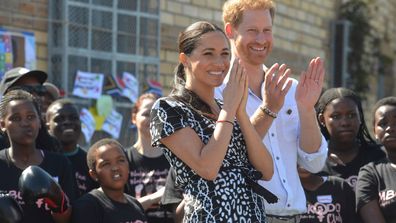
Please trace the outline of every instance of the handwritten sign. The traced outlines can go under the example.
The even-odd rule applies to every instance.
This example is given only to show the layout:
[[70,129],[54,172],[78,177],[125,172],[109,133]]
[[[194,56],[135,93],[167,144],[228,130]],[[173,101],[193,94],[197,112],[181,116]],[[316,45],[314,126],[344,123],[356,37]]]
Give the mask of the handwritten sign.
[[118,139],[121,131],[122,121],[123,118],[122,115],[115,110],[112,110],[112,111],[107,117],[102,127],[102,130],[112,135],[112,137]]
[[100,97],[102,93],[103,84],[104,76],[103,74],[78,71],[77,72],[74,85],[73,94],[74,95],[84,98],[91,98],[96,99]]

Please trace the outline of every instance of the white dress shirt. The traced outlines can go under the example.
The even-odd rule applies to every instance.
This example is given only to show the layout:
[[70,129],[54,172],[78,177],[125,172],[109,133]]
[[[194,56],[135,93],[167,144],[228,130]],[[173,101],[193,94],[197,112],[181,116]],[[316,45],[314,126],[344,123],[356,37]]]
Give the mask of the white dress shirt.
[[[277,203],[273,204],[265,204],[267,214],[283,216],[299,214],[306,212],[306,199],[299,177],[297,170],[297,163],[310,172],[319,172],[324,166],[327,156],[327,142],[322,135],[321,146],[317,152],[309,154],[305,152],[299,147],[300,123],[295,96],[297,80],[291,78],[293,82],[292,86],[287,94],[285,98],[284,105],[278,113],[278,117],[274,119],[263,141],[272,156],[274,164],[274,175],[270,181],[258,181],[261,185],[276,195],[279,199]],[[249,89],[248,99],[246,109],[248,115],[252,116],[258,107],[262,104],[262,100]],[[215,89],[215,97],[222,100],[222,94],[225,84],[224,84]]]

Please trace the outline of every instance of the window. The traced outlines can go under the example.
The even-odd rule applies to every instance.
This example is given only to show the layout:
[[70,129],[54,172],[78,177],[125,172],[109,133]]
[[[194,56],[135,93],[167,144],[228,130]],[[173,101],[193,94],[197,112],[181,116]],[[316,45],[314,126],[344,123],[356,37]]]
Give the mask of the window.
[[[49,4],[50,10],[49,14],[50,20],[48,37],[49,51],[49,66],[50,80],[57,85],[62,87],[68,95],[72,93],[75,74],[77,70],[104,74],[113,77],[113,79],[122,78],[122,73],[127,72],[134,74],[142,86],[147,77],[158,80],[159,76],[160,23],[159,16],[160,0],[50,0]],[[129,116],[131,104],[127,99],[116,99],[116,110],[124,115],[123,129],[129,129]],[[91,105],[91,101],[78,99],[78,103],[86,107]],[[131,144],[123,139],[119,139],[122,143]],[[125,132],[120,135],[129,134]]]

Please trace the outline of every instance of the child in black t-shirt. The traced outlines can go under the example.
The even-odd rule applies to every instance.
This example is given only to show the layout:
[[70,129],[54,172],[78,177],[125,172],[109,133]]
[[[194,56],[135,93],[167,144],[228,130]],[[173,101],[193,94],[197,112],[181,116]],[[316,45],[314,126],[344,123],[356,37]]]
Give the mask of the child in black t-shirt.
[[121,145],[116,140],[110,139],[102,139],[90,147],[87,156],[87,162],[90,176],[99,183],[100,187],[86,194],[76,201],[72,215],[72,221],[77,223],[82,222],[90,222],[94,223],[101,222],[109,223],[132,222],[147,222],[143,209],[139,202],[131,196],[124,193],[125,184],[127,183],[129,171],[128,161]]
[[373,119],[374,133],[376,138],[384,147],[387,152],[387,158],[380,161],[370,163],[361,168],[358,178],[356,189],[357,210],[364,222],[369,223],[383,223],[385,222],[392,223],[396,222],[396,138],[396,97],[387,97],[378,101],[374,107],[374,115]]
[[355,210],[355,195],[352,189],[344,179],[336,176],[322,177],[309,172],[302,167],[298,167],[298,172],[307,200],[307,213],[302,214],[300,222],[305,223],[359,223],[358,217]]
[[89,175],[86,156],[87,156],[86,152],[79,147],[77,143],[81,134],[81,123],[78,110],[73,102],[68,99],[58,99],[49,106],[46,113],[46,123],[49,133],[56,138],[57,138],[61,145],[61,150],[71,163],[76,180],[76,184],[78,189],[78,198],[84,194],[89,192],[93,189],[98,187],[97,183],[93,181]]
[[[36,147],[36,140],[41,127],[39,107],[34,97],[29,93],[23,90],[11,90],[2,97],[0,104],[0,121],[1,131],[7,134],[10,143],[10,147],[0,151],[0,183],[0,194],[7,195],[15,199],[21,206],[23,210],[23,217],[22,222],[38,222],[42,223],[65,222],[70,218],[71,208],[69,208],[67,196],[72,202],[75,197],[74,179],[69,161],[63,156]],[[38,166],[45,171],[60,185],[62,190],[55,193],[60,200],[52,200],[42,194],[38,193],[30,200],[25,198],[19,187],[23,181],[26,185],[32,184],[27,181],[21,180],[20,177],[23,171],[33,165]],[[23,188],[33,191],[37,190],[44,191],[48,189],[44,183],[40,186],[36,181],[34,188]]]
[[373,161],[379,160],[384,158],[385,154],[371,137],[365,123],[364,115],[360,97],[354,91],[344,88],[330,88],[321,95],[316,106],[318,120],[323,135],[328,141],[328,150],[329,155],[324,168],[321,174],[326,176],[331,175],[337,176],[346,180],[353,190],[355,187],[357,178],[360,168],[366,164]]

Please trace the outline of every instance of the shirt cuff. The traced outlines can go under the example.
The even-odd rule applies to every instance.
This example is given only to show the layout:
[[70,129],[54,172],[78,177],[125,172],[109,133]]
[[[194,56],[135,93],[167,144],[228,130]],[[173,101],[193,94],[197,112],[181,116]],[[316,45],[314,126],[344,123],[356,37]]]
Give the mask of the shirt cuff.
[[303,148],[298,147],[298,155],[302,163],[301,164],[305,169],[316,172],[320,171],[323,167],[327,158],[328,151],[328,147],[327,142],[323,135],[321,135],[321,143],[320,147],[318,151],[314,153],[308,153],[301,149]]

